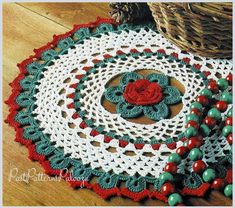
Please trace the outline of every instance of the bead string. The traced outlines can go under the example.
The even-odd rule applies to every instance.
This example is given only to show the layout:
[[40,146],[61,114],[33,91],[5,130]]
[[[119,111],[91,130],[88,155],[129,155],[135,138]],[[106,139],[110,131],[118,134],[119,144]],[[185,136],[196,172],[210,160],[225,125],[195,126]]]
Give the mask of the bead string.
[[[232,94],[225,90],[230,86],[232,86],[232,74],[229,74],[225,79],[221,78],[216,81],[211,79],[206,89],[202,90],[194,103],[191,104],[191,109],[190,113],[186,118],[186,127],[185,134],[186,140],[184,143],[184,145],[176,149],[176,153],[169,154],[168,162],[164,168],[164,172],[160,175],[159,179],[164,182],[161,188],[161,193],[166,196],[168,196],[168,204],[171,206],[180,205],[183,201],[181,195],[175,191],[175,188],[173,184],[174,176],[177,172],[177,167],[180,163],[182,158],[186,158],[188,156],[190,160],[194,161],[192,168],[195,173],[202,173],[202,177],[205,182],[213,182],[215,188],[221,189],[225,184],[222,183],[220,179],[215,179],[215,170],[206,166],[202,159],[203,155],[202,151],[199,149],[203,144],[203,137],[207,137],[210,133],[213,128],[220,122],[222,117],[221,114],[227,110],[228,104],[232,104]],[[225,121],[225,126],[222,131],[223,136],[227,137],[227,141],[231,146],[232,142],[232,109],[229,109],[227,116],[228,116]],[[221,95],[219,100],[208,110],[209,105],[213,101],[212,96],[217,94],[221,90]],[[232,185],[230,184],[225,187],[224,192],[226,196],[232,196]],[[207,115],[204,119],[200,119],[201,116],[205,114],[206,108],[208,111]]]

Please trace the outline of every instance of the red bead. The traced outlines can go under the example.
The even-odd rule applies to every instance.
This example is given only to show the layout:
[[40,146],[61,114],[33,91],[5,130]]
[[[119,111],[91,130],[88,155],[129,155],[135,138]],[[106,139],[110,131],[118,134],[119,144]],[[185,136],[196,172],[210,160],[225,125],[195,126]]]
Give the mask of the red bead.
[[220,178],[218,178],[214,180],[211,187],[212,187],[212,189],[220,190],[225,186],[225,182],[224,179]]
[[176,149],[176,153],[182,157],[183,159],[185,157],[188,151],[188,148],[184,146],[182,146]]
[[208,85],[208,89],[214,92],[215,93],[217,93],[219,90],[217,85],[216,82],[211,81]]
[[206,116],[203,122],[208,126],[211,128],[213,128],[216,124],[216,120],[212,117]]
[[206,167],[206,165],[202,160],[198,160],[194,162],[193,165],[193,171],[197,173],[201,173]]
[[210,103],[209,102],[208,98],[202,95],[201,95],[197,97],[196,100],[196,101],[200,103],[204,106],[206,106]]
[[200,147],[202,145],[202,141],[201,141],[196,137],[192,137],[188,140],[187,145],[188,149],[190,149],[190,150],[194,148]]
[[227,82],[228,80],[229,85],[232,85],[232,82],[233,76],[230,72],[229,74],[226,78]]
[[227,137],[226,139],[230,146],[231,144],[232,146],[233,140],[232,133],[230,133]]
[[164,196],[168,196],[169,195],[175,191],[174,185],[172,183],[168,182],[166,182],[166,184],[165,182],[161,188],[161,192]]
[[223,112],[227,110],[228,104],[224,101],[219,101],[216,103],[216,107],[219,111]]
[[194,108],[191,110],[191,114],[194,114],[200,117],[202,114],[200,110],[196,108]]
[[186,128],[193,126],[191,127],[193,127],[197,129],[199,128],[199,124],[195,121],[191,120],[187,123]]
[[225,125],[229,125],[232,126],[233,122],[233,121],[232,117],[227,117],[225,121]]
[[174,174],[177,172],[177,165],[175,163],[171,162],[167,163],[164,169],[165,172],[168,172]]

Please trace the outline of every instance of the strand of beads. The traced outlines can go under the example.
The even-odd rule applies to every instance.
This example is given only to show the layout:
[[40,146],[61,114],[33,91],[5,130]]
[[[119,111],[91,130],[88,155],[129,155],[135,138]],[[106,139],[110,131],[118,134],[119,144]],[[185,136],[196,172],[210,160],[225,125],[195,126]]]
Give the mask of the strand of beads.
[[[200,148],[203,143],[203,137],[207,137],[212,129],[220,122],[222,117],[221,113],[227,111],[228,104],[232,104],[232,96],[229,92],[225,91],[228,87],[232,85],[232,75],[230,74],[224,79],[220,79],[216,82],[211,79],[206,89],[202,90],[200,94],[196,99],[196,102],[192,103],[191,108],[190,114],[186,118],[187,126],[186,124],[185,136],[188,140],[184,142],[184,146],[182,146],[176,149],[176,153],[172,153],[169,157],[163,173],[161,174],[159,178],[163,183],[161,190],[162,194],[168,197],[168,202],[170,206],[181,204],[183,200],[180,194],[176,192],[173,183],[174,176],[177,172],[177,167],[180,163],[182,159],[187,157],[189,155],[190,160],[194,161],[193,166],[193,171],[197,173],[202,173],[202,177],[205,182],[211,182],[215,177],[215,170],[211,168],[207,168],[206,164],[202,159],[203,155]],[[203,111],[206,109],[212,100],[212,96],[217,94],[219,90],[223,91],[219,101],[207,112],[207,116],[203,119],[201,117],[204,113]]]
[[[232,127],[232,119],[233,121],[232,114],[232,109],[230,109],[227,115],[227,117],[225,121],[225,125],[223,129],[222,128],[222,133],[225,138],[226,136],[226,139],[229,145],[231,145],[232,145],[232,142],[233,144]],[[231,197],[232,195],[232,183],[225,186],[225,182],[224,184],[223,181],[219,180],[221,181],[219,184],[218,179],[216,182],[216,179],[213,183],[213,185],[218,184],[218,188],[216,187],[218,190],[222,190],[220,189],[224,188],[224,195],[228,197]],[[231,147],[232,150],[232,146]]]
[[[223,190],[225,195],[225,196],[230,197],[232,196],[232,185],[229,181],[229,184],[226,184],[226,182],[224,178],[215,178],[212,183],[211,188],[220,191],[218,190]],[[222,134],[226,139],[229,145],[232,145],[232,107],[227,113],[227,118],[226,118],[224,123],[225,125],[222,130]]]

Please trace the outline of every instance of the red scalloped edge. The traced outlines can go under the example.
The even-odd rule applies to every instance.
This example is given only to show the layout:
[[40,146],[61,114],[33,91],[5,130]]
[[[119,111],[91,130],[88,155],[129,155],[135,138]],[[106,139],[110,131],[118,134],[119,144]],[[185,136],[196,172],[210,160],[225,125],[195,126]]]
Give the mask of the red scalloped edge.
[[[33,161],[37,161],[41,164],[44,169],[46,174],[56,176],[61,176],[61,170],[53,169],[50,164],[45,155],[38,154],[32,141],[28,140],[23,137],[23,130],[18,122],[13,119],[17,113],[17,111],[20,107],[15,101],[21,90],[20,81],[24,78],[27,73],[26,66],[39,58],[42,53],[55,47],[61,39],[67,38],[75,33],[78,29],[83,28],[95,28],[102,24],[106,23],[110,24],[119,25],[112,19],[102,18],[98,17],[96,21],[86,24],[74,25],[73,29],[63,34],[59,35],[54,35],[52,41],[41,47],[33,50],[35,54],[26,59],[20,63],[17,64],[20,72],[16,78],[9,84],[12,88],[11,94],[5,102],[9,107],[9,114],[6,119],[5,122],[12,126],[16,132],[15,141],[27,147],[29,154],[28,158]],[[104,189],[97,183],[92,184],[86,181],[71,180],[71,174],[67,172],[62,178],[69,182],[72,188],[82,187],[93,190],[96,193],[103,198],[106,199],[112,196],[125,196],[135,201],[139,201],[145,198],[156,198],[162,201],[167,202],[167,197],[156,191],[152,192],[146,189],[138,193],[132,192],[126,188],[122,188],[120,189],[116,187],[109,189]],[[191,195],[198,194],[198,191],[184,188],[182,193]],[[203,193],[210,188],[210,184],[206,185],[204,183],[201,187]],[[230,175],[226,177],[230,181],[232,180]],[[201,196],[205,194],[201,194]]]
[[196,189],[192,189],[185,187],[179,192],[183,195],[185,195],[196,196],[201,197],[205,195],[205,193],[209,190],[210,186],[210,184],[208,183],[203,183]]
[[[28,140],[23,137],[23,130],[18,122],[14,120],[17,111],[20,107],[15,101],[21,90],[20,82],[25,76],[27,72],[26,66],[31,63],[40,57],[42,53],[55,47],[60,40],[69,37],[79,29],[82,28],[95,28],[102,24],[106,23],[115,25],[119,24],[112,19],[102,18],[98,17],[96,21],[91,23],[86,24],[74,25],[73,29],[61,35],[54,35],[52,41],[41,47],[33,50],[35,54],[26,59],[20,63],[17,64],[20,72],[16,78],[9,84],[12,88],[11,94],[5,102],[9,107],[9,114],[6,119],[5,122],[12,126],[16,132],[15,141],[27,147],[29,154],[28,158],[34,161],[38,161],[42,166],[46,174],[56,176],[61,176],[61,170],[57,170],[52,168],[49,161],[45,155],[38,154],[34,145],[31,140]],[[70,183],[71,187],[75,188],[78,187],[83,187],[89,189],[91,189],[100,196],[105,199],[106,199],[112,196],[125,196],[134,200],[134,201],[138,201],[150,196],[148,190],[144,190],[139,193],[135,193],[130,191],[126,188],[122,189],[117,188],[117,187],[109,189],[104,189],[97,183],[92,184],[87,181],[71,180],[71,175],[68,173],[62,177]],[[161,197],[158,198],[161,200]]]

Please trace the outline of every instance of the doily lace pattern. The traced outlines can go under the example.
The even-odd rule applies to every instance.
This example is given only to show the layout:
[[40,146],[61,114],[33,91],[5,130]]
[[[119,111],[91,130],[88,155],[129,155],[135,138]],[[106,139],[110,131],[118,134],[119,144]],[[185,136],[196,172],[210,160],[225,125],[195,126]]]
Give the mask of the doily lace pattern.
[[[167,161],[167,155],[183,144],[180,134],[184,129],[184,117],[189,111],[189,105],[207,83],[207,79],[213,78],[217,79],[218,71],[223,76],[232,71],[232,62],[228,60],[215,60],[197,57],[183,51],[174,46],[159,34],[152,25],[144,26],[134,26],[126,24],[117,26],[110,20],[99,21],[88,25],[77,26],[71,31],[61,36],[55,36],[53,42],[35,51],[36,55],[19,64],[21,73],[12,84],[13,92],[8,101],[11,113],[7,120],[17,131],[16,140],[28,146],[32,158],[40,161],[49,174],[58,174],[60,170],[66,168],[70,170],[63,176],[77,178],[70,183],[75,186],[85,182],[85,186],[94,190],[105,198],[112,195],[121,194],[137,200],[147,196],[154,196],[163,200],[167,200],[159,192],[159,185],[158,177]],[[179,114],[172,118],[161,120],[153,124],[145,125],[130,122],[124,119],[117,114],[111,114],[100,103],[105,90],[105,86],[113,77],[126,72],[135,71],[144,68],[157,70],[176,79],[184,85],[185,92],[182,98],[183,107]],[[228,147],[224,144],[226,139],[216,136],[202,147],[207,162],[218,162],[218,158],[225,156],[224,152]],[[88,113],[83,117],[77,113],[77,107]],[[77,89],[80,93],[79,102],[75,102],[74,96]],[[148,191],[147,183],[154,184],[155,191]],[[121,180],[127,187],[119,190],[118,185]],[[188,165],[181,165],[179,172],[184,173]],[[97,183],[92,185],[88,181],[97,176]],[[219,151],[213,148],[216,143],[219,147]],[[216,155],[212,161],[211,154]],[[153,148],[156,143],[158,148]],[[125,153],[131,152],[132,156]],[[173,144],[173,148],[167,144]]]

